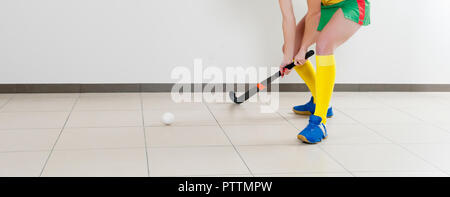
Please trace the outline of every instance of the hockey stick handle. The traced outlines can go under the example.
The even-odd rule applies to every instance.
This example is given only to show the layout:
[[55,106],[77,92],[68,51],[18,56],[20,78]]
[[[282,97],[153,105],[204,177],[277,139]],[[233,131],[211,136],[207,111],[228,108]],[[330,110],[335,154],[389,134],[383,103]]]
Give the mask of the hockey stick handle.
[[[316,53],[312,50],[311,50],[307,52],[305,56],[305,59],[308,59],[314,55]],[[292,63],[284,67],[287,69],[290,70],[296,66],[295,63],[295,62]]]
[[[270,84],[281,76],[281,72],[279,71],[259,84],[258,85],[257,87],[254,87],[245,92],[244,94],[237,98],[234,92],[230,92],[230,97],[234,103],[235,102],[236,104],[240,104],[244,102],[254,95],[256,94],[266,88],[265,87],[265,86],[269,86]],[[314,55],[316,53],[312,50],[311,50],[306,53],[305,59],[308,59]],[[296,66],[295,63],[292,63],[284,67],[290,70]]]

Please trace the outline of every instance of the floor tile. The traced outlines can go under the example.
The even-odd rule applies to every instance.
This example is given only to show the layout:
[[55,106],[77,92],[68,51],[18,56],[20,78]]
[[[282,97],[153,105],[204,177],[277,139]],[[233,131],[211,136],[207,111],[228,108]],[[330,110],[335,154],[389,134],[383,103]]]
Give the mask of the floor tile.
[[87,95],[81,94],[80,98],[74,108],[74,111],[95,111],[110,110],[114,111],[129,110],[141,110],[141,102],[140,98],[138,94],[125,94],[111,95],[107,94],[105,95],[101,94]]
[[71,111],[76,101],[76,98],[56,98],[52,99],[46,98],[32,98],[28,99],[18,98],[13,99],[6,104],[0,111],[1,112],[24,112],[28,111],[32,112],[43,111],[67,111],[65,112]]
[[90,128],[95,127],[131,127],[142,126],[142,113],[139,111],[77,111],[72,113],[65,128],[86,127]]
[[280,94],[280,96],[278,100],[279,104],[281,110],[291,110],[294,106],[301,105],[305,104],[310,101],[311,95],[298,96],[294,95],[290,96],[285,96],[282,94]]
[[[212,101],[205,100],[205,102],[211,110],[215,111],[220,110],[261,110],[261,108],[271,108],[272,112],[274,108],[276,110],[281,110],[290,109],[294,105],[302,102],[306,102],[309,100],[309,96],[307,96],[302,92],[300,93],[288,94],[284,93],[280,93],[274,94],[275,93],[267,94],[263,94],[261,93],[252,97],[243,104],[239,105],[234,104],[229,97],[227,92],[225,96],[226,100],[221,102],[212,100]],[[238,95],[242,95],[244,93],[235,93]]]
[[408,144],[404,146],[409,150],[435,165],[436,166],[440,169],[445,171],[450,172],[450,144]]
[[200,100],[201,101],[197,101],[195,100],[190,98],[186,100],[173,100],[170,93],[166,95],[168,96],[164,97],[154,97],[147,95],[142,97],[143,105],[143,109],[147,111],[150,110],[203,110],[207,109],[205,104]]
[[[299,129],[299,131],[303,129],[308,125],[309,121],[309,116],[303,115],[298,115],[292,112],[292,110],[288,110],[290,111],[286,111],[279,113],[283,116],[298,129]],[[340,111],[336,110],[334,110],[334,116],[330,118],[328,118],[327,122],[327,126],[329,127],[333,125],[352,124],[357,124],[358,122],[354,120],[345,114]]]
[[358,92],[344,91],[340,91],[338,92],[334,92],[333,94],[333,98],[344,97],[349,97],[362,98],[366,98],[370,97],[370,93],[372,92]]
[[18,94],[0,94],[0,99],[3,99],[7,100],[11,98],[12,98]]
[[[204,101],[210,109],[217,110],[221,110],[244,109],[258,109],[262,106],[266,106],[276,104],[280,104],[281,101],[291,98],[286,97],[284,98],[279,95],[281,94],[267,94],[266,92],[255,95],[250,98],[240,105],[235,104],[231,99],[228,92],[224,93],[223,92],[223,96],[209,98],[205,96]],[[240,96],[244,94],[244,92],[236,92],[236,96]]]
[[310,116],[311,115],[299,115],[295,113],[294,113],[292,109],[281,109],[283,110],[279,110],[278,113],[283,117],[289,120],[304,120],[308,121]]
[[391,144],[378,144],[374,145],[323,145],[324,150],[327,152],[347,169],[351,171],[433,171],[437,170],[434,167],[407,151],[397,145]]
[[[251,97],[247,100],[245,101],[245,105],[236,105],[229,95],[229,92],[225,92],[223,93],[218,93],[210,94],[204,93],[203,96],[203,101],[210,107],[214,109],[222,109],[227,108],[227,104],[229,106],[240,106],[244,108],[254,106],[252,107],[256,107],[259,105],[268,103],[272,102],[272,99],[278,99],[278,101],[281,97],[277,94],[267,94],[267,92],[261,92]],[[238,92],[240,91],[236,92],[235,93],[237,97],[238,97],[244,94],[244,92]]]
[[356,120],[364,124],[379,124],[383,123],[390,124],[388,123],[400,124],[405,124],[420,123],[424,122],[406,113],[399,111],[395,109],[387,108],[382,108],[380,109],[345,109],[343,112],[347,115]]
[[75,99],[79,97],[81,95],[78,93],[22,93],[18,94],[12,94],[14,95],[14,99],[33,100],[34,99]]
[[207,108],[205,104],[201,103],[182,103],[162,102],[158,102],[150,100],[145,100],[144,99],[143,104],[144,102],[143,109],[147,111],[152,110],[207,110]]
[[239,105],[234,103],[206,103],[206,104],[213,112],[218,111],[230,111],[247,110],[258,111],[260,110],[262,106],[267,106],[267,104],[263,103],[257,103],[247,102],[247,103]]
[[285,122],[286,120],[277,113],[262,113],[258,110],[253,110],[246,109],[242,110],[217,110],[213,111],[214,117],[218,120],[221,125],[231,125],[254,124],[258,124],[262,123],[269,124],[279,124]]
[[197,175],[195,176],[223,174],[224,175],[229,174],[233,175],[244,174],[249,174],[248,170],[234,149],[230,146],[226,147],[206,147],[184,148],[149,148],[149,154],[150,176],[182,176]]
[[[39,176],[54,145],[58,141],[43,173],[44,176],[148,176],[169,176],[214,177],[264,177],[428,177],[450,176],[450,139],[450,93],[366,92],[335,92],[332,100],[335,116],[329,119],[327,125],[329,138],[318,145],[307,145],[299,142],[295,135],[308,124],[309,116],[296,115],[291,111],[293,106],[305,103],[310,99],[310,92],[269,94],[265,96],[260,94],[242,105],[232,104],[227,92],[218,94],[222,100],[212,100],[204,93],[191,94],[189,98],[200,98],[199,102],[192,100],[176,103],[170,93],[107,93],[41,94],[0,94],[0,176]],[[161,115],[166,112],[175,113],[175,121],[170,127],[161,123]],[[277,113],[261,113],[261,107],[271,102],[279,102]],[[271,96],[276,96],[275,100],[265,100]],[[145,120],[145,132],[143,126],[143,113]],[[236,145],[238,153],[231,144]]]
[[[142,92],[141,94],[142,98],[171,98],[171,93],[157,92],[153,93],[147,92]],[[191,95],[193,94],[192,92]]]
[[449,175],[439,171],[434,171],[430,172],[351,172],[357,177],[448,177]]
[[143,92],[142,91],[141,96],[143,99],[156,99],[173,100],[177,101],[181,100],[186,101],[198,100],[202,100],[204,96],[203,93],[197,92],[184,92],[180,94],[173,92],[174,93],[170,92],[166,93],[162,92],[158,93],[159,92]]
[[268,174],[290,173],[309,172],[323,173],[326,172],[345,172],[345,169],[343,168],[331,158],[317,146],[299,145],[287,145],[283,146],[239,146],[238,149],[247,164],[255,175],[263,173]]
[[172,126],[168,127],[145,127],[146,133],[147,143],[153,147],[169,147],[192,146],[218,146],[231,145],[229,141],[219,126],[207,126],[185,127],[179,127]]
[[85,149],[93,149],[116,148],[128,148],[145,147],[144,132],[142,127],[121,127],[119,128],[68,128],[64,129],[58,142],[56,146],[55,145],[55,150],[62,150]]
[[70,111],[77,100],[79,96],[78,94],[68,94],[63,93],[59,94],[15,94],[13,98],[1,109],[1,112],[14,112],[35,111]]
[[[429,106],[438,107],[444,105],[444,103],[437,98],[429,95],[405,93],[404,94],[396,95],[385,96],[381,95],[376,95],[372,96],[378,101],[389,106],[397,108],[417,108],[418,106],[422,106],[427,105],[425,106],[431,107]],[[407,98],[407,102],[405,102],[406,100]]]
[[338,172],[336,173],[330,172],[326,173],[298,173],[272,174],[255,174],[255,177],[352,177],[352,175],[350,173],[346,172]]
[[440,95],[438,97],[437,95],[437,99],[441,102],[439,103],[443,103],[445,106],[450,107],[450,95]]
[[139,93],[123,93],[117,92],[119,93],[81,93],[79,96],[79,98],[102,98],[106,99],[111,98],[121,98],[125,99],[130,98],[139,99],[141,98],[141,94]]
[[50,152],[43,152],[14,152],[0,153],[0,177],[37,177],[40,175],[41,171]]
[[379,135],[373,131],[361,125],[357,124],[331,124],[327,126],[328,135],[330,136],[321,144],[324,144],[369,144],[391,143],[390,141]]
[[239,174],[237,175],[201,175],[195,176],[197,175],[190,175],[186,177],[254,177],[250,174]]
[[147,176],[147,168],[146,153],[144,148],[137,149],[113,149],[91,150],[63,151],[54,151],[51,156],[45,168],[42,176],[51,177],[61,177],[65,176],[70,177],[80,177],[84,176],[89,177],[138,177]]
[[9,100],[9,99],[4,98],[0,98],[0,111],[1,111],[3,107]]
[[380,92],[376,91],[374,92],[363,92],[361,93],[365,94],[370,97],[375,99],[382,98],[407,98],[411,97],[424,98],[429,98],[433,97],[434,92],[389,92],[391,91],[385,92]]
[[174,111],[166,110],[158,110],[144,111],[145,126],[166,126],[161,120],[163,114],[167,112],[174,114],[175,120],[171,125],[174,126],[212,126],[217,125],[217,122],[208,110],[204,109],[205,110],[172,110]]
[[54,145],[60,133],[60,129],[21,129],[17,130],[0,130],[0,152],[15,151],[50,151]]
[[293,126],[286,122],[277,125],[275,124],[266,124],[244,125],[226,125],[222,126],[234,145],[269,145],[298,144],[300,143],[296,136],[298,132]]
[[282,97],[292,97],[303,98],[307,98],[308,98],[308,100],[311,95],[311,93],[309,92],[279,92],[279,95]]
[[67,112],[8,112],[6,113],[0,113],[0,129],[18,129],[39,128],[62,128],[66,120],[69,113]]
[[406,108],[402,108],[399,110],[405,111],[403,112],[408,113],[413,116],[417,118],[426,122],[438,125],[445,124],[450,124],[450,107],[442,107],[444,106],[437,107],[425,106],[427,107]]
[[440,128],[431,125],[425,124],[370,124],[366,125],[378,133],[392,141],[396,143],[450,143],[450,133]]
[[372,109],[387,108],[386,104],[380,102],[376,100],[366,96],[356,96],[348,95],[350,96],[333,97],[330,104],[332,106],[336,108],[343,109]]

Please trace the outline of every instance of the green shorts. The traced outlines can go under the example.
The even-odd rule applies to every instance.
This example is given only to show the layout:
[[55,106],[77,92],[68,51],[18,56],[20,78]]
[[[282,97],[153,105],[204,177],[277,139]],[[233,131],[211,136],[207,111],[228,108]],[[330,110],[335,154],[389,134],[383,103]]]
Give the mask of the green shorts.
[[366,26],[370,24],[370,2],[367,0],[345,0],[341,2],[333,5],[326,6],[322,4],[321,11],[321,17],[317,31],[322,31],[325,26],[326,26],[333,16],[338,9],[342,9],[344,17],[361,25]]

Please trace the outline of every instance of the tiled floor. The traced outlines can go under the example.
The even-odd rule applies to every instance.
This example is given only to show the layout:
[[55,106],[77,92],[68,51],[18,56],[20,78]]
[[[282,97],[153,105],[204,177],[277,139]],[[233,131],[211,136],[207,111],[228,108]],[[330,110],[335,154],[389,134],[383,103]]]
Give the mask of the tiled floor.
[[[260,113],[260,106],[268,102],[242,104],[238,106],[227,102],[174,103],[171,99],[171,94],[158,93],[24,94],[0,94],[0,176],[283,176],[305,177],[336,176],[450,176],[450,93],[397,93],[393,92],[353,93],[337,92],[332,101],[336,116],[328,121],[329,139],[318,145],[301,144],[295,136],[308,123],[308,117],[292,114],[291,107],[295,104],[301,104],[310,99],[307,93],[280,93],[279,107],[275,113]],[[172,126],[166,126],[159,121],[163,112],[172,112],[176,119]],[[226,94],[218,97],[228,98]]]

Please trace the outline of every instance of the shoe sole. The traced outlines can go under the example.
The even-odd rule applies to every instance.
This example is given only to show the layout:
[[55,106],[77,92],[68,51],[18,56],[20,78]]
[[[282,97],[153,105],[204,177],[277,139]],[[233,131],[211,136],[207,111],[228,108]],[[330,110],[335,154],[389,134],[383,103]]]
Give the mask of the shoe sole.
[[[309,115],[307,116],[312,115],[312,113],[308,111],[298,111],[293,109],[293,112],[298,115]],[[327,118],[331,118],[334,116],[327,116]]]
[[299,135],[296,137],[304,143],[307,144],[317,144],[323,141],[324,140],[326,140],[328,136],[324,137],[321,141],[314,143],[308,141],[305,136],[301,135]]

